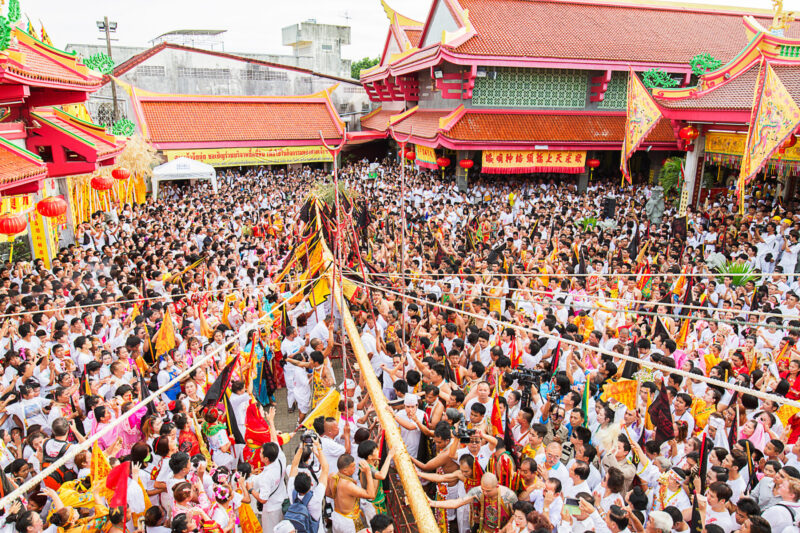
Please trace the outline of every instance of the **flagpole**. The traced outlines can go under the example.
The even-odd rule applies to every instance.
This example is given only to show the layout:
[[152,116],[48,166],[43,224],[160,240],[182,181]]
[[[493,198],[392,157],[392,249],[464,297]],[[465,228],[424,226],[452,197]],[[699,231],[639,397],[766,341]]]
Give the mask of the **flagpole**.
[[[409,129],[409,133],[404,140],[399,139],[392,126],[389,130],[391,135],[394,140],[400,144],[401,176],[401,239],[400,262],[399,273],[402,281],[401,286],[401,329],[403,346],[405,347],[406,343],[405,317],[406,311],[406,283],[403,277],[405,262],[405,254],[406,246],[405,242],[406,226],[406,217],[405,200],[406,196],[405,181],[405,167],[404,163],[405,157],[405,148],[413,133],[413,126]],[[404,373],[405,378],[405,365],[403,365]]]

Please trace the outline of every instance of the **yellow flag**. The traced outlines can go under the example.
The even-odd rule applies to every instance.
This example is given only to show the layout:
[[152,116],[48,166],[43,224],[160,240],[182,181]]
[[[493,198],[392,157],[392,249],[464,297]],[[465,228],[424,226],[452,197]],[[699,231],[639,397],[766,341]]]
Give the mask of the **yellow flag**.
[[100,448],[97,442],[93,442],[90,468],[90,477],[93,487],[99,486],[97,484],[103,482],[111,469],[108,459],[105,454]]
[[746,185],[752,180],[781,146],[794,132],[800,124],[800,109],[768,62],[762,59],[759,69],[759,74],[755,85],[754,98],[745,148],[742,159],[737,189],[740,201],[740,214],[744,215],[744,193]]
[[174,326],[170,314],[168,307],[164,313],[163,319],[160,327],[155,336],[155,352],[154,356],[157,357],[175,348],[176,342]]
[[201,430],[201,427],[193,413],[192,418],[193,424],[196,436],[198,440],[200,452],[205,457],[208,464],[212,466],[213,462]]
[[331,294],[331,291],[327,277],[322,277],[316,282],[315,282],[312,290],[309,296],[309,302],[312,307],[315,307],[325,302]]
[[302,424],[305,427],[309,429],[313,429],[313,420],[320,416],[332,417],[338,420],[339,413],[338,408],[340,397],[339,391],[335,389],[331,389],[328,393],[311,412],[307,415]]
[[800,408],[788,405],[782,405],[775,414],[779,419],[784,427],[787,427],[788,422],[791,417],[797,413],[800,412]]
[[231,309],[231,305],[237,298],[235,294],[230,294],[225,297],[224,303],[221,320],[223,324],[227,326],[227,327],[231,327],[228,319]]
[[239,522],[242,529],[242,533],[262,533],[262,528],[260,523],[254,513],[251,505],[240,505],[239,510]]
[[638,381],[629,379],[621,379],[604,384],[601,400],[608,401],[611,397],[623,404],[629,409],[635,409],[637,404],[637,395]]
[[662,113],[649,92],[642,83],[631,67],[629,74],[627,96],[627,110],[625,126],[625,136],[623,142],[621,164],[622,177],[630,184],[632,180],[628,166],[628,160],[662,118]]

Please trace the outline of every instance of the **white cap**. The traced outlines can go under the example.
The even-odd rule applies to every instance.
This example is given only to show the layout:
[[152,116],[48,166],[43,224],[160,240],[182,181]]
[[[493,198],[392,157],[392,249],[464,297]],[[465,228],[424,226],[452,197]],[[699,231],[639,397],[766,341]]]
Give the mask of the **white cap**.
[[404,405],[407,406],[417,406],[419,401],[416,395],[414,394],[410,394],[410,393],[405,395],[404,400]]
[[717,417],[709,417],[709,419],[708,423],[710,427],[713,427],[718,430],[724,430],[725,428],[725,424],[724,419]]
[[356,387],[356,382],[351,379],[347,379],[344,384],[344,385],[348,390],[351,389],[355,389]]
[[283,520],[276,525],[274,529],[274,533],[296,533],[296,530],[292,523],[287,520]]

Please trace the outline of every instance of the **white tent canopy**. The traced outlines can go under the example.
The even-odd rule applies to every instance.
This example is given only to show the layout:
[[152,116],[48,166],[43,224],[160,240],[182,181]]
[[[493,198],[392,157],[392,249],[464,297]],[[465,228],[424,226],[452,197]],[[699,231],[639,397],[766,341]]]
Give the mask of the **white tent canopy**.
[[210,180],[214,193],[218,193],[218,186],[215,168],[210,165],[184,157],[180,157],[161,165],[153,169],[152,184],[152,196],[154,200],[157,200],[159,181],[182,180],[187,179],[192,180],[205,179]]

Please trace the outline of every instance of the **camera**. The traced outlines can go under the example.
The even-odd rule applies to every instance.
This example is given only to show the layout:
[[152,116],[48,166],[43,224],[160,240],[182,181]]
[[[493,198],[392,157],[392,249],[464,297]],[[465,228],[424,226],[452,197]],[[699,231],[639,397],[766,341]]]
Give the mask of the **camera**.
[[466,420],[462,419],[456,425],[453,429],[453,435],[458,438],[460,443],[466,444],[470,443],[472,436],[476,433],[476,429],[468,429]]
[[301,436],[301,440],[304,446],[312,446],[314,442],[319,440],[319,437],[315,431],[306,429]]
[[530,403],[531,388],[534,386],[539,390],[541,383],[549,378],[549,372],[540,369],[534,370],[523,368],[519,368],[507,374],[508,378],[519,383],[522,395],[520,402],[523,407],[528,407]]

